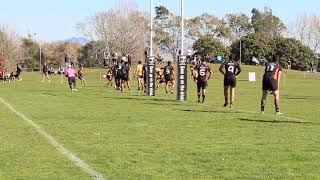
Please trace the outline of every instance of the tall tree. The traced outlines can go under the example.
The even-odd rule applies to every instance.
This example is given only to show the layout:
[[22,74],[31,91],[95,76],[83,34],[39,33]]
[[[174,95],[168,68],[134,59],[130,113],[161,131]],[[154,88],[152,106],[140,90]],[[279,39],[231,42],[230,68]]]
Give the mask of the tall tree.
[[236,13],[234,14],[226,14],[225,16],[225,20],[229,26],[232,30],[234,34],[235,34],[239,37],[240,36],[244,36],[248,34],[253,32],[252,26],[250,21],[250,17],[242,13]]
[[211,55],[212,56],[219,56],[227,57],[230,53],[228,49],[226,49],[222,43],[216,39],[209,35],[208,35],[200,37],[193,45],[193,48],[197,51],[203,56],[204,56],[207,54]]
[[23,58],[24,63],[25,63],[30,67],[34,69],[36,69],[40,70],[41,65],[40,64],[40,58],[39,60],[40,54],[40,50],[39,45],[37,42],[33,40],[31,36],[30,36],[26,38],[22,38],[22,42]]
[[10,26],[0,24],[0,54],[2,54],[3,63],[2,66],[8,71],[12,71],[16,62],[21,58],[21,50],[19,46],[19,37],[17,33],[13,30],[8,27]]
[[156,44],[160,49],[161,50],[172,55],[173,58],[175,58],[180,48],[181,44],[180,39],[180,35],[181,31],[180,26],[181,21],[180,17],[176,16],[172,13],[171,13],[167,7],[163,6],[159,6],[155,7],[155,9],[156,14],[154,24],[154,39],[153,39]]
[[77,29],[86,36],[90,36],[93,39],[101,41],[105,43],[109,47],[110,51],[117,52],[124,55],[127,54],[142,54],[144,47],[145,43],[148,38],[148,21],[147,14],[142,12],[138,10],[134,4],[130,1],[121,1],[121,4],[116,8],[101,12],[92,17],[86,22],[80,23],[77,25]]
[[303,14],[296,18],[296,21],[295,21],[290,29],[291,31],[291,35],[302,42],[302,44],[303,44],[310,47],[315,53],[319,53],[320,51],[320,16],[318,15],[313,15]]
[[231,33],[231,29],[226,24],[223,20],[213,15],[206,13],[205,13],[201,15],[187,20],[186,25],[186,29],[188,36],[192,39],[196,40],[204,36],[211,36],[220,40],[225,38],[229,38]]
[[257,33],[261,33],[265,34],[270,37],[275,38],[280,37],[284,32],[287,29],[285,25],[281,20],[280,18],[274,15],[273,14],[271,9],[269,8],[265,8],[262,12],[255,8],[251,11],[252,15],[251,21],[253,29]]
[[[262,33],[252,33],[247,36],[242,38],[242,50],[241,48],[242,56],[242,62],[246,64],[254,64],[251,59],[254,57],[259,59],[274,54],[274,43],[271,38]],[[231,45],[231,53],[237,55],[241,54],[240,53],[239,44],[239,40],[238,40]]]

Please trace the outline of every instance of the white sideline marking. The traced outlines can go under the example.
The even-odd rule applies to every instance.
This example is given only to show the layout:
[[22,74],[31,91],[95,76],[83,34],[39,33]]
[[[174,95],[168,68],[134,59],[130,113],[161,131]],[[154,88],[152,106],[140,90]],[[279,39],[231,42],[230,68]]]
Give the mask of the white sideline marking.
[[82,160],[75,155],[74,153],[67,149],[62,145],[52,136],[47,133],[42,127],[38,125],[30,119],[23,114],[14,109],[12,106],[3,99],[0,96],[0,100],[2,104],[3,104],[10,110],[25,121],[30,125],[40,134],[53,146],[56,148],[70,160],[74,162],[76,166],[80,167],[83,171],[91,175],[93,179],[98,180],[104,180],[103,176],[92,168]]

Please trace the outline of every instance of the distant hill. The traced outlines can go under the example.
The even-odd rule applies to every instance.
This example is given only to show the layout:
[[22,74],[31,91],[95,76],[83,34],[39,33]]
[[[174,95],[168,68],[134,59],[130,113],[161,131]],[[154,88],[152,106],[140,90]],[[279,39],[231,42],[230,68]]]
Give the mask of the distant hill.
[[82,45],[86,45],[89,41],[87,39],[79,37],[74,37],[70,38],[63,41],[65,42],[80,43]]

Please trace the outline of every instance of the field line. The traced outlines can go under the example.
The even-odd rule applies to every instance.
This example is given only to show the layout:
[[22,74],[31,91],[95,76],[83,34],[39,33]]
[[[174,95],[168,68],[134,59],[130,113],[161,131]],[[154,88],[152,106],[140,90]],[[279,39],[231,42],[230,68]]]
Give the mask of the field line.
[[25,121],[30,125],[41,135],[53,146],[57,149],[77,166],[90,175],[93,179],[98,180],[104,180],[103,176],[92,168],[82,160],[79,158],[72,152],[66,148],[61,144],[52,136],[46,132],[43,128],[27,117],[23,114],[19,112],[15,109],[7,102],[2,98],[0,96],[0,102],[5,105],[8,109],[14,113]]

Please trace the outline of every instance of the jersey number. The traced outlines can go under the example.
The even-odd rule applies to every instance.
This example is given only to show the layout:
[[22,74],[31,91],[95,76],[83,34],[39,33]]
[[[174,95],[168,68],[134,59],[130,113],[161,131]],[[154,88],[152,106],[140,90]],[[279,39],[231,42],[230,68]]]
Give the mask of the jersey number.
[[201,76],[205,76],[206,74],[206,68],[200,68],[199,75]]
[[274,65],[269,64],[267,67],[267,72],[273,72],[273,71],[275,67]]
[[166,68],[166,73],[167,75],[171,74],[171,70],[168,68]]
[[234,68],[236,67],[233,66],[229,66],[228,68],[228,72],[232,72],[233,73],[234,72]]

